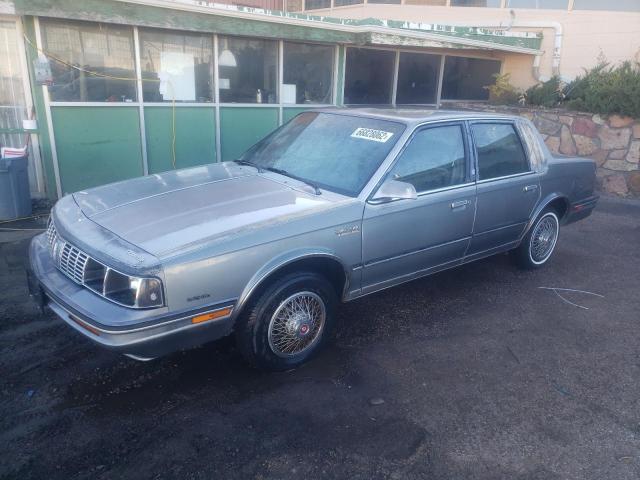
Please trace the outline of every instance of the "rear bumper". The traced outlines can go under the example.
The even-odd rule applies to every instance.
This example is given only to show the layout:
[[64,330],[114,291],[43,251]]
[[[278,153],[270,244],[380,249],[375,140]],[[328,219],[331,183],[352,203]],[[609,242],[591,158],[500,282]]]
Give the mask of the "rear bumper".
[[591,215],[596,206],[600,196],[595,195],[588,198],[574,203],[570,205],[569,211],[564,221],[565,224],[569,224],[586,218]]
[[34,237],[29,249],[29,260],[27,268],[27,276],[30,295],[41,308],[49,308],[60,318],[78,332],[101,346],[118,352],[139,360],[147,360],[186,348],[196,346],[226,336],[232,331],[233,323],[230,315],[199,323],[191,323],[194,316],[229,309],[230,304],[216,305],[202,309],[176,314],[171,314],[165,309],[143,311],[131,309],[114,304],[70,280],[55,267],[45,243],[43,236]]

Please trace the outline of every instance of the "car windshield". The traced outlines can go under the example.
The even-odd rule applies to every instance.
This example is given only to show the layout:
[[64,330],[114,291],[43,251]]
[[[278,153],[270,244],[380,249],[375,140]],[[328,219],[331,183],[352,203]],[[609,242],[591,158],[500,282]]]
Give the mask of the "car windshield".
[[238,162],[251,164],[261,169],[273,170],[322,188],[351,196],[357,196],[388,154],[406,127],[401,123],[365,117],[329,113],[305,112],[297,116],[252,147],[239,158]]

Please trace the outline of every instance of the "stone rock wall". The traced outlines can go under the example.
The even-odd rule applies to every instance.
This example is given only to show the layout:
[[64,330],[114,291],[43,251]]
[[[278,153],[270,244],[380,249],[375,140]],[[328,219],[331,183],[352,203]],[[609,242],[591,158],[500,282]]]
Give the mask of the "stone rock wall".
[[456,103],[451,107],[459,109],[515,114],[528,118],[536,125],[550,150],[554,153],[572,156],[582,156],[594,159],[598,165],[597,173],[599,189],[620,196],[640,196],[640,119],[615,115],[608,117],[578,112],[531,108],[496,106],[482,104]]

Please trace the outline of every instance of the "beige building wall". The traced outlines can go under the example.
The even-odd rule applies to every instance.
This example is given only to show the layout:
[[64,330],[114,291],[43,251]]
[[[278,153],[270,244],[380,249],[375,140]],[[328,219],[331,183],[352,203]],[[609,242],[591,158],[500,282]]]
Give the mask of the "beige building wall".
[[[442,7],[415,5],[391,5],[367,4],[308,11],[307,13],[328,15],[345,18],[376,18],[456,25],[507,27],[513,21],[513,31],[525,30],[544,33],[542,48],[545,53],[541,60],[540,74],[546,78],[551,77],[555,30],[550,24],[556,22],[562,27],[562,45],[560,63],[560,75],[567,80],[571,80],[588,68],[597,64],[601,55],[612,63],[630,60],[640,61],[640,12],[619,12],[575,10],[571,11],[458,7]],[[510,54],[493,55],[504,59],[503,72],[510,72],[515,85],[523,89],[536,83],[532,73],[533,56]],[[541,26],[529,26],[532,22],[540,22]],[[518,23],[527,23],[527,27],[519,28]],[[510,12],[514,13],[513,20]]]

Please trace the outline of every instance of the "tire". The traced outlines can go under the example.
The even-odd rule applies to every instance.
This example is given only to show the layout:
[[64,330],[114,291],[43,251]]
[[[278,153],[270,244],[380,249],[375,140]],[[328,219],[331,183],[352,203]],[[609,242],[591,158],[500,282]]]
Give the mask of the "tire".
[[514,253],[518,266],[523,269],[532,270],[540,268],[547,264],[552,256],[555,250],[559,236],[560,224],[557,212],[552,208],[547,208],[539,215],[523,239],[519,247],[515,249]]
[[250,302],[240,315],[236,324],[235,333],[237,345],[243,356],[250,365],[263,370],[279,371],[292,369],[306,362],[320,350],[330,336],[335,320],[335,311],[338,300],[335,290],[329,281],[323,276],[314,272],[294,272],[276,278]]

